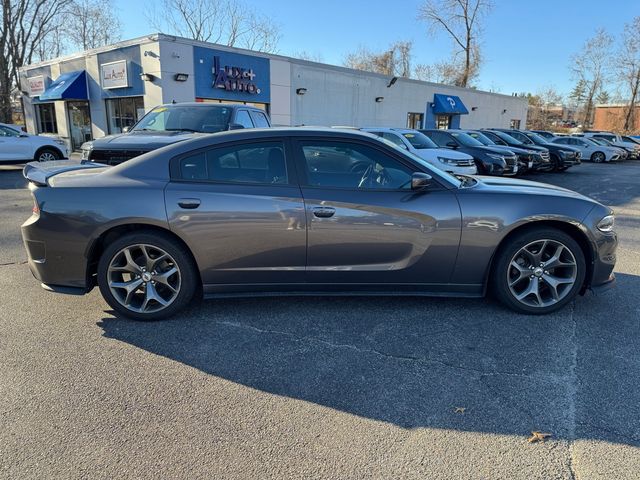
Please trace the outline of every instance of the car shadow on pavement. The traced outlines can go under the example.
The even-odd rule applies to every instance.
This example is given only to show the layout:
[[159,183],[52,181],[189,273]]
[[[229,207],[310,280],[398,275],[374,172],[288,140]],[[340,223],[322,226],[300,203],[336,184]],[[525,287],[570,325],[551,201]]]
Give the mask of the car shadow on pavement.
[[22,173],[24,165],[11,165],[9,166],[0,166],[0,190],[22,189],[27,187],[28,182],[24,177]]
[[640,292],[640,276],[618,274],[618,288],[599,296],[588,294],[558,313],[545,316],[521,316],[508,311],[491,301],[417,298],[307,297],[236,299],[203,302],[175,319],[146,324],[107,316],[99,324],[106,336],[253,389],[315,404],[362,417],[407,428],[423,427],[526,436],[533,430],[546,431],[561,439],[589,438],[640,446],[640,363],[638,306],[625,292]]

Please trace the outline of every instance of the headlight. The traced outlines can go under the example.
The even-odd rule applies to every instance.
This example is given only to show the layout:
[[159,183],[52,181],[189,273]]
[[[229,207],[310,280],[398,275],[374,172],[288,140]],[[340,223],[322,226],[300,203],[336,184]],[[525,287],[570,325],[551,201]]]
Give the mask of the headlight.
[[437,157],[439,161],[445,164],[449,165],[453,165],[457,164],[457,160],[447,158],[443,157]]
[[564,158],[565,157],[571,153],[571,152],[564,150],[559,150],[560,157]]
[[53,140],[59,145],[66,146],[66,142],[64,140],[58,139]]
[[93,148],[93,142],[86,142],[81,145],[82,159],[84,160],[88,160],[90,155],[90,153]]
[[504,156],[496,154],[487,154],[487,156],[493,159],[505,161]]
[[611,232],[614,230],[615,224],[615,219],[614,215],[607,215],[600,220],[596,226],[601,232]]

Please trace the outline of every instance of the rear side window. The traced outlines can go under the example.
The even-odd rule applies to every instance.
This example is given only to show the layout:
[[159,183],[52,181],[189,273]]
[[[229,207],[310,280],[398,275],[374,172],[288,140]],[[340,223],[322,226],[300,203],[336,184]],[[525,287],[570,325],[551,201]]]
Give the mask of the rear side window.
[[255,125],[256,128],[265,128],[270,126],[265,114],[261,112],[251,111],[251,116]]
[[273,141],[215,148],[184,157],[179,160],[179,173],[180,179],[190,181],[213,181],[231,183],[288,184],[288,177],[283,142]]
[[242,125],[245,128],[253,128],[254,126],[249,115],[248,111],[244,110],[238,110],[236,114],[236,118],[235,123]]

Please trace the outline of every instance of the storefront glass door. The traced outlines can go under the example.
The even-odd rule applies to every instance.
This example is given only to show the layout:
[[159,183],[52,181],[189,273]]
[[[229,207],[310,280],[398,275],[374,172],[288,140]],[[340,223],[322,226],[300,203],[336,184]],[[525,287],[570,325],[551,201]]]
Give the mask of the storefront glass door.
[[67,105],[69,119],[71,146],[73,150],[79,150],[83,143],[92,139],[91,126],[91,121],[89,105],[88,101],[69,101]]

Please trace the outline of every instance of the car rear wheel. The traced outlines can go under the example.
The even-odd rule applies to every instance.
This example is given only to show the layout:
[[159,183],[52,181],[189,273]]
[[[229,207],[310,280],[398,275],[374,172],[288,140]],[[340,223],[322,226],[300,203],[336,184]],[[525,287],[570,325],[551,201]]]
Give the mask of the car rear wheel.
[[44,162],[58,160],[62,158],[58,151],[52,149],[46,148],[38,151],[35,156],[33,160],[40,162]]
[[605,161],[605,154],[602,152],[594,152],[591,157],[592,162],[597,163],[601,163]]
[[103,297],[116,312],[123,316],[139,320],[155,320],[168,317],[183,309],[193,298],[198,284],[197,270],[191,257],[185,248],[168,235],[154,232],[126,234],[107,246],[99,261],[98,270],[98,284]]
[[510,308],[520,313],[533,314],[544,314],[558,310],[574,299],[583,285],[586,271],[585,258],[581,248],[573,238],[564,232],[554,229],[543,228],[525,232],[511,239],[502,251],[497,252],[497,259],[492,276],[493,290],[500,301]]

